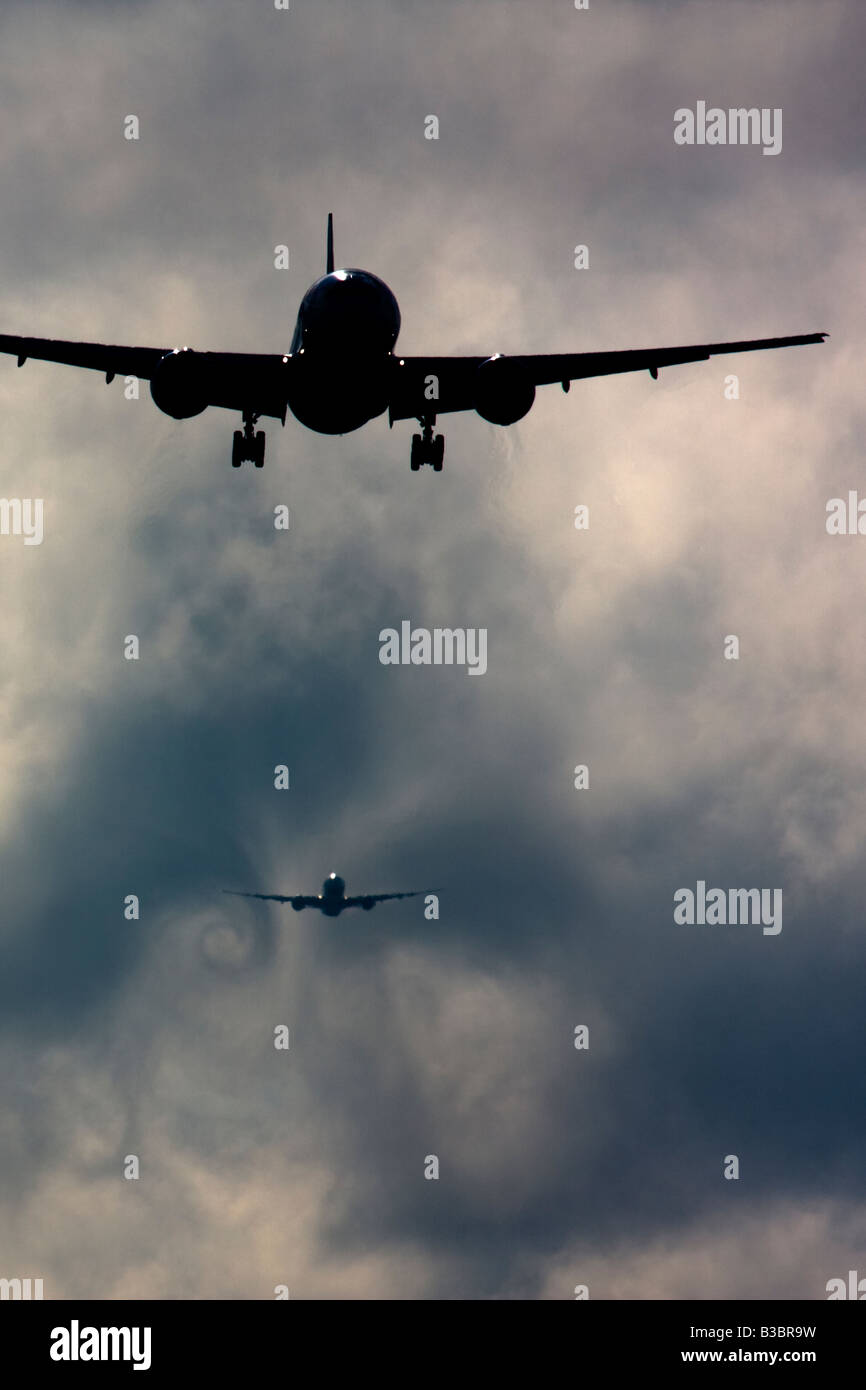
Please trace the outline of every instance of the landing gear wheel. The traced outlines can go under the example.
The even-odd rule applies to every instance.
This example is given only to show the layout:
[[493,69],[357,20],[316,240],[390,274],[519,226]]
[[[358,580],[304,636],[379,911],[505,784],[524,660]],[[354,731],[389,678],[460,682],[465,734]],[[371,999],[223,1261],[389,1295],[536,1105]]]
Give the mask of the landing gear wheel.
[[441,434],[433,435],[434,415],[418,419],[423,433],[412,435],[410,466],[412,471],[418,471],[424,464],[430,464],[436,472],[442,472],[445,441]]
[[264,463],[266,436],[264,432],[255,432],[255,425],[259,417],[257,413],[246,409],[243,413],[243,431],[235,431],[233,436],[232,459],[232,468],[239,468],[244,461],[252,461],[256,468],[262,468]]

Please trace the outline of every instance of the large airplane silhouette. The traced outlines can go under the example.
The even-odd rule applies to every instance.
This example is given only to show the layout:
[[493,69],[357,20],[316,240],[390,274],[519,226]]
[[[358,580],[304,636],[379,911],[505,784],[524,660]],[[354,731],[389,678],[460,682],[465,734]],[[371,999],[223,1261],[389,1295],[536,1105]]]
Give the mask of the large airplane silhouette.
[[268,894],[222,890],[226,894],[291,904],[296,911],[309,907],[316,908],[328,917],[336,917],[346,909],[356,907],[369,911],[378,903],[383,901],[424,895],[428,890],[406,892],[365,895],[345,897],[345,881],[334,872],[323,882],[321,895],[312,896]]
[[309,288],[301,303],[288,353],[256,354],[122,346],[0,335],[0,351],[17,356],[19,367],[32,358],[102,371],[109,384],[117,374],[149,380],[152,398],[162,411],[178,420],[196,416],[211,405],[241,412],[244,427],[233,435],[232,466],[248,461],[263,467],[266,435],[254,427],[262,416],[275,417],[285,425],[288,410],[310,430],[332,435],[349,433],[388,410],[390,421],[416,418],[422,430],[412,438],[411,465],[413,472],[425,464],[442,471],[445,438],[434,431],[437,415],[473,409],[486,420],[503,426],[513,424],[529,412],[538,386],[559,383],[568,392],[572,380],[645,369],[656,379],[661,368],[727,354],[824,342],[825,333],[676,347],[568,354],[398,357],[394,350],[401,322],[397,301],[385,282],[366,270],[334,268],[333,217],[328,215],[326,273]]

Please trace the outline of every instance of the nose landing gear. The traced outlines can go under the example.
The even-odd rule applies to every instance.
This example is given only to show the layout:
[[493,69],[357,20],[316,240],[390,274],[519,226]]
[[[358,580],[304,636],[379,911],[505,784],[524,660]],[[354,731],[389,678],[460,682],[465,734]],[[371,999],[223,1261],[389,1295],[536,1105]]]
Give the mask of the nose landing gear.
[[419,417],[419,423],[422,428],[422,434],[414,434],[412,438],[410,461],[411,471],[419,471],[423,465],[428,464],[432,466],[435,472],[441,472],[443,467],[445,442],[443,434],[432,434],[436,416]]
[[255,425],[260,416],[253,411],[243,411],[243,431],[235,431],[233,437],[232,468],[240,468],[244,461],[252,461],[256,468],[262,468],[264,463],[266,436],[264,432],[255,432]]

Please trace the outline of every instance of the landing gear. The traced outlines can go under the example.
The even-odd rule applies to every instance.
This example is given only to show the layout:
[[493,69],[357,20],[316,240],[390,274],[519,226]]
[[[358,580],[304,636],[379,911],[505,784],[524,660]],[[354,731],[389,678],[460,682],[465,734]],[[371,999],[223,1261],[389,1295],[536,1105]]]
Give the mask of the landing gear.
[[256,468],[263,468],[264,462],[266,436],[264,432],[256,432],[254,428],[259,416],[251,411],[244,411],[243,415],[244,431],[235,431],[233,437],[232,468],[240,468],[244,461],[252,461]]
[[445,439],[441,434],[432,434],[436,416],[429,416],[418,419],[423,433],[413,435],[411,444],[410,465],[412,471],[419,471],[423,465],[428,464],[432,466],[435,472],[441,472],[443,467]]

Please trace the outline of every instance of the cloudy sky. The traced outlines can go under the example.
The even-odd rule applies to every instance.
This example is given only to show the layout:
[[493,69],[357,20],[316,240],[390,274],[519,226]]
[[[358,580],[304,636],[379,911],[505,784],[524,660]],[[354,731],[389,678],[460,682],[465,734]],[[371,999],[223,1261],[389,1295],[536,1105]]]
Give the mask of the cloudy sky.
[[[0,20],[0,332],[174,347],[285,352],[302,292],[323,269],[325,215],[334,210],[338,261],[379,273],[399,298],[406,354],[581,351],[830,331],[828,344],[644,373],[541,389],[531,415],[508,431],[471,416],[444,417],[445,472],[409,472],[410,421],[334,439],[270,421],[266,469],[230,469],[232,414],[218,410],[179,424],[92,372],[0,359],[1,495],[45,499],[44,544],[1,536],[0,823],[4,902],[0,980],[0,1277],[44,1277],[46,1297],[157,1298],[361,1298],[569,1299],[585,1283],[592,1298],[823,1298],[828,1279],[866,1268],[863,1031],[866,622],[861,607],[866,539],[826,534],[826,502],[863,485],[863,14],[855,1],[735,3],[439,3],[174,0],[7,2]],[[353,891],[440,889],[438,922],[414,899],[334,921],[219,894],[222,887],[309,893],[335,868]],[[380,665],[378,631],[401,623],[488,629],[488,671]],[[673,111],[697,103],[783,109],[783,148],[676,146]],[[783,929],[678,925],[672,895],[697,884],[783,889]],[[276,505],[291,507],[290,532],[273,530]],[[275,765],[290,766],[291,790],[274,790]],[[140,637],[140,661],[124,660],[125,635]],[[576,764],[589,765],[590,789],[574,790]],[[273,1048],[277,1025],[290,1027],[290,1051]],[[139,117],[140,140],[123,139],[126,115]]]

